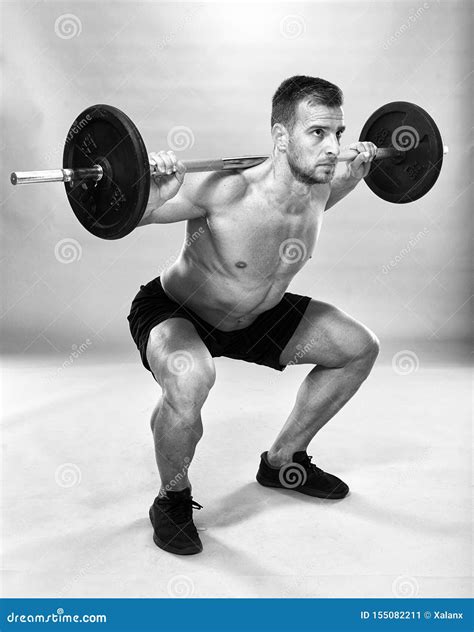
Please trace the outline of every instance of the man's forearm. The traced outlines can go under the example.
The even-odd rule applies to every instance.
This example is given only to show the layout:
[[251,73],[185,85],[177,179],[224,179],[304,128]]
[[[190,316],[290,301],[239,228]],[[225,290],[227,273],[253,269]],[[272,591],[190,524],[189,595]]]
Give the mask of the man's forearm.
[[325,210],[327,210],[337,203],[355,188],[361,179],[352,177],[345,174],[334,177],[331,186],[331,192],[326,205]]

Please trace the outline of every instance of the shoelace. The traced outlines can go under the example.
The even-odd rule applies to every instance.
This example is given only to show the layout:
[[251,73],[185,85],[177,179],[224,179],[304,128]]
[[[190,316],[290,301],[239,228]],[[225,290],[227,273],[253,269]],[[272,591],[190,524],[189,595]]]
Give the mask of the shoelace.
[[195,501],[191,498],[184,499],[177,501],[170,501],[169,512],[173,520],[177,523],[187,522],[191,521],[192,517],[192,513],[193,509],[201,510],[204,507]]
[[322,469],[316,466],[317,465],[311,462],[313,457],[308,455],[307,456],[303,461],[301,464],[304,468],[309,470],[312,473],[320,475],[324,475],[325,473]]

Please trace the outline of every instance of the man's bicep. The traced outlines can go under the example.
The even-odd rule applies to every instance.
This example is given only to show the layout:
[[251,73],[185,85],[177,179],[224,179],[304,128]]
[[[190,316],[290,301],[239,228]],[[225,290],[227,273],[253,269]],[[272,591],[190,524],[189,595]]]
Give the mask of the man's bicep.
[[191,178],[187,175],[181,187],[176,195],[161,206],[155,208],[147,209],[142,220],[139,225],[144,225],[152,223],[170,223],[188,220],[206,216],[206,211],[204,205],[197,202],[198,195],[197,182],[194,176],[198,174],[192,174]]
[[191,201],[179,192],[176,196],[151,213],[151,223],[170,223],[188,220],[206,216],[205,210],[201,207],[196,205]]
[[242,196],[245,189],[244,181],[241,174],[229,172],[206,172],[186,174],[183,184],[176,195],[162,206],[152,211],[149,216],[145,215],[140,225],[151,223],[168,223],[208,216],[217,209],[226,208],[230,202]]

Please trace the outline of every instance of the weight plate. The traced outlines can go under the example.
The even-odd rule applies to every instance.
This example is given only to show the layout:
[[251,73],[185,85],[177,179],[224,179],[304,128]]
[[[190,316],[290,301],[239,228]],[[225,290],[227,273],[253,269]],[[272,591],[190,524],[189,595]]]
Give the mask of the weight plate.
[[150,166],[145,146],[139,131],[129,117],[120,110],[111,106],[100,104],[88,108],[79,115],[71,126],[66,140],[63,157],[63,167],[72,169],[90,167],[98,163],[103,169],[104,175],[100,181],[89,180],[65,183],[66,192],[73,211],[80,222],[89,232],[103,239],[118,239],[130,233],[138,224],[143,216],[149,198],[150,182]]
[[374,112],[365,124],[360,135],[360,140],[371,141],[378,147],[386,147],[393,146],[407,152],[396,158],[374,160],[365,181],[371,190],[382,199],[395,203],[405,203],[415,201],[427,193],[435,183],[439,175],[443,159],[443,146],[440,133],[433,119],[424,109],[412,103],[399,101],[388,103]]

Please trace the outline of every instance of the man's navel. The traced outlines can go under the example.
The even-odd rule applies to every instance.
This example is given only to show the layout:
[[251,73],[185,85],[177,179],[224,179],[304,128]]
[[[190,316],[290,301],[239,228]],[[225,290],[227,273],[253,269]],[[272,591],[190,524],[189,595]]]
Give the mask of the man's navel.
[[247,263],[243,261],[239,261],[235,263],[235,266],[239,268],[243,268],[247,267]]

